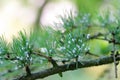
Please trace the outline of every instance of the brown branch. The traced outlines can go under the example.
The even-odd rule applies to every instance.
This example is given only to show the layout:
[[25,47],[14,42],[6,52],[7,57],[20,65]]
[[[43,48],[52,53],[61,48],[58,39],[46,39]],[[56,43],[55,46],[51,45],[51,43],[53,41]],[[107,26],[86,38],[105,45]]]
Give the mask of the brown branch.
[[3,58],[0,58],[2,60],[11,60],[12,61],[16,60],[20,60],[20,59],[16,57],[11,58],[5,57],[1,57]]
[[90,36],[89,40],[94,39],[102,40],[107,41],[110,43],[114,43],[116,45],[120,45],[120,42],[118,42],[115,40],[110,40],[105,37],[104,38],[100,38],[98,37],[103,36],[107,34],[98,33],[98,34],[91,36]]
[[89,39],[97,39],[95,38],[105,35],[101,33],[97,33],[99,34],[96,34],[92,36],[91,35]]
[[39,27],[39,25],[42,13],[46,5],[49,1],[50,0],[45,0],[42,6],[39,8],[38,9],[35,22],[34,24],[36,29],[40,28]]
[[[69,71],[72,70],[76,70],[76,66],[76,62],[70,62],[72,63],[62,65],[55,67],[47,69],[44,70],[36,73],[33,73],[29,76],[23,76],[19,78],[13,80],[30,80],[41,79],[52,75],[57,74],[61,72]],[[114,62],[113,57],[114,56],[104,56],[106,57],[101,57],[97,59],[90,60],[80,61],[78,63],[78,68],[77,69],[80,68],[78,69],[83,68],[95,66],[97,66],[113,63]],[[119,61],[120,59],[120,54],[116,56],[116,61]]]
[[25,65],[25,69],[27,76],[30,76],[31,75],[31,71],[29,67],[29,65]]

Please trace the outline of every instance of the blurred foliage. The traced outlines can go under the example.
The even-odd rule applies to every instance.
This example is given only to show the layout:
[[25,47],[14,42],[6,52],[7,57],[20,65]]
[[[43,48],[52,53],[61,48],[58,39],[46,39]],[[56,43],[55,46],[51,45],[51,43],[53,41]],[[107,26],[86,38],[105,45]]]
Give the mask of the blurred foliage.
[[95,14],[99,9],[99,7],[103,4],[101,3],[105,0],[98,0],[100,1],[96,0],[90,0],[92,1],[86,0],[75,0],[75,2],[79,11],[84,13],[88,13]]
[[118,0],[98,0],[100,1],[96,0],[90,0],[92,1],[86,0],[73,0],[73,2],[75,2],[77,9],[82,13],[89,13],[93,16],[97,15],[96,14],[97,12],[97,14],[101,13],[104,14],[104,12],[109,10],[114,11],[115,14],[117,10],[118,12],[118,10],[120,7],[119,5],[120,1]]
[[103,40],[99,40],[95,39],[96,40],[91,40],[89,43],[91,50],[89,51],[97,55],[104,55],[102,56],[107,55],[109,54],[107,53],[109,53],[111,48],[110,47],[108,42]]

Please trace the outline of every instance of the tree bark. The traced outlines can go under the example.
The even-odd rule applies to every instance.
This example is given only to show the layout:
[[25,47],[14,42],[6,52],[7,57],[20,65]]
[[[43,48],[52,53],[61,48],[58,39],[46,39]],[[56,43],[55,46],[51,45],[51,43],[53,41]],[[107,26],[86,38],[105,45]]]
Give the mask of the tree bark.
[[[97,59],[87,60],[82,61],[78,61],[77,65],[78,63],[78,68],[76,68],[76,62],[70,62],[72,63],[62,65],[55,67],[43,70],[44,71],[38,71],[40,72],[33,73],[29,76],[22,76],[19,78],[13,80],[30,80],[41,79],[55,74],[59,74],[58,73],[67,71],[74,70],[82,68],[90,67],[94,66],[98,66],[112,63],[114,62],[113,57],[114,56],[103,56],[105,57],[101,57]],[[119,61],[120,59],[120,54],[116,56],[116,61]]]

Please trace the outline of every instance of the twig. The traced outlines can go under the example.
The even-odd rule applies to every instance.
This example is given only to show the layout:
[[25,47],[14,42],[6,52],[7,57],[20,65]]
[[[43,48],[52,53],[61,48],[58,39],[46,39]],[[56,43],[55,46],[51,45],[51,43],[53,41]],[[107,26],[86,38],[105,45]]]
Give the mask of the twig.
[[89,37],[89,39],[95,39],[100,36],[103,36],[105,34],[99,33],[95,35]]
[[38,9],[35,22],[34,24],[36,29],[40,28],[39,27],[39,25],[42,13],[44,9],[44,8],[49,1],[50,0],[45,0],[42,6],[39,8]]
[[[38,56],[46,58],[52,65],[54,67],[58,67],[60,65],[58,65],[56,60],[55,60],[51,57],[49,57],[45,55],[41,54],[43,53],[37,52],[35,52],[33,53],[38,55]],[[58,73],[61,78],[63,76],[61,72],[59,73]]]
[[[98,34],[91,36],[90,36],[89,40],[93,39],[97,39],[107,41],[110,43],[113,43],[113,40],[110,40],[105,37],[103,36],[105,35],[107,34],[98,33]],[[120,42],[114,41],[115,46],[116,45],[120,45]],[[102,36],[105,38],[100,38],[98,37]]]
[[116,61],[115,50],[116,50],[115,46],[116,48],[115,43],[115,36],[114,32],[112,32],[113,40],[112,38],[113,48],[112,55],[113,57],[115,69],[115,77],[116,79],[118,77],[117,72],[117,68]]

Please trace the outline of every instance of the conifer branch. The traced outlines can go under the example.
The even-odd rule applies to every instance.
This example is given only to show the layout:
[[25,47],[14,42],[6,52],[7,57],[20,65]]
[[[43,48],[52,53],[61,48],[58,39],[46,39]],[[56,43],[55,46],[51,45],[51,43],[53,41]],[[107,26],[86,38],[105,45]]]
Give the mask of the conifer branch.
[[[50,69],[45,69],[45,70],[34,73],[33,73],[29,76],[22,76],[19,78],[13,80],[30,80],[41,79],[52,75],[57,74],[61,72],[64,72],[72,70],[76,70],[76,66],[76,62],[70,62],[72,63],[56,66],[58,67],[48,68]],[[101,57],[97,59],[87,60],[82,61],[78,61],[77,65],[78,63],[78,68],[77,69],[84,68],[88,67],[97,66],[108,64],[113,63],[114,62],[113,57],[114,56],[103,56],[105,57]],[[120,59],[120,54],[116,56],[116,61],[119,61]]]

